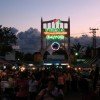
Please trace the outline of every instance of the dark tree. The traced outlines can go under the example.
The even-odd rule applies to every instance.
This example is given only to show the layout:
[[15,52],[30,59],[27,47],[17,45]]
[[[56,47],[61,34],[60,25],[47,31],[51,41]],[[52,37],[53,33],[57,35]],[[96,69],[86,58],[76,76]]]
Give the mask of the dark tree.
[[[76,43],[75,45],[74,43],[71,49],[71,53],[74,53],[74,55],[77,55],[77,58],[80,58],[84,56],[86,54],[84,53],[83,52],[83,51],[85,47],[80,44],[81,43]],[[85,52],[85,51],[84,50],[84,52]]]
[[35,64],[40,64],[43,60],[43,54],[42,56],[41,52],[35,52],[33,55],[33,60]]
[[16,42],[17,39],[15,35],[11,30],[11,28],[5,27],[0,26],[0,53],[3,54],[1,53],[5,54],[7,52],[11,52],[12,50],[12,45],[17,43]]
[[28,53],[24,55],[24,61],[33,61],[33,55],[30,53]]
[[92,48],[91,47],[87,47],[85,58],[91,58],[92,56]]
[[17,51],[15,52],[16,54],[16,60],[17,60],[21,59],[19,60],[23,61],[24,55],[24,53],[22,52]]
[[46,50],[43,56],[43,59],[47,59],[47,56],[51,54],[47,51]]

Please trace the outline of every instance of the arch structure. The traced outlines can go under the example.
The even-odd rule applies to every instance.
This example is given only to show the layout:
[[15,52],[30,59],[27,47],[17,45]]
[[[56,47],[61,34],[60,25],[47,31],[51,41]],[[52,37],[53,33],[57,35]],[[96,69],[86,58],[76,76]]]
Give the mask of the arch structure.
[[[54,50],[58,50],[59,48],[63,48],[63,49],[67,50],[68,57],[70,58],[70,18],[68,18],[68,21],[63,21],[59,19],[54,19],[46,21],[44,21],[41,17],[41,52],[43,55],[43,51],[44,52],[49,48],[47,47],[52,46],[51,48]],[[58,46],[55,44],[53,43],[55,42],[59,44],[59,46]],[[54,46],[54,49],[53,48]]]

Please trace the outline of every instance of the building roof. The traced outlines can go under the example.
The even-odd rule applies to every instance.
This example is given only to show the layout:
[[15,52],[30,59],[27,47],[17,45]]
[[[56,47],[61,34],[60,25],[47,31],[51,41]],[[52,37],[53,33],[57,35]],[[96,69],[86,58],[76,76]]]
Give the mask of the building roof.
[[[95,63],[98,59],[98,57],[93,57],[95,58],[85,59],[84,61],[78,62],[75,64],[75,67],[91,67],[94,63],[95,65]],[[100,61],[99,60],[99,62],[100,62]]]

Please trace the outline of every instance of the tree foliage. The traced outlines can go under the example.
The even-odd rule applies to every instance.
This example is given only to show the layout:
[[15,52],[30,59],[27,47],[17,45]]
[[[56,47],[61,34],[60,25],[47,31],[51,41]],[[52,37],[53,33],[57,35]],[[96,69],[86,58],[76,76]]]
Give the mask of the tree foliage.
[[74,43],[71,49],[71,51],[75,56],[77,52],[77,57],[81,57],[85,55],[85,50],[86,52],[84,45],[83,47],[80,43],[76,43],[75,45]]
[[0,26],[0,53],[4,53],[12,51],[12,45],[15,44],[16,44],[17,37],[16,36],[11,30],[11,26],[10,28],[8,27],[4,27]]
[[47,56],[51,54],[47,51],[46,50],[43,56],[43,59],[47,59]]
[[30,53],[28,53],[24,55],[24,61],[33,61],[33,55]]

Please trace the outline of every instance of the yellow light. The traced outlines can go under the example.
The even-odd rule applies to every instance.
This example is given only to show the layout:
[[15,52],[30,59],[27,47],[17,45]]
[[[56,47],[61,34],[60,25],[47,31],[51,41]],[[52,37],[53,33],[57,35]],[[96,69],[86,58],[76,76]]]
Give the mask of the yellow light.
[[35,66],[33,64],[29,64],[30,67]]
[[77,71],[77,68],[74,69]]
[[44,32],[45,35],[66,35],[68,33],[66,32]]
[[15,65],[14,67],[13,65],[12,69],[16,69]]
[[35,67],[33,67],[32,70],[35,70]]
[[43,70],[45,70],[44,66],[42,69]]
[[70,68],[70,65],[69,65],[66,67]]
[[80,66],[78,69],[81,70]]
[[20,69],[22,72],[25,71],[25,67],[21,67]]

